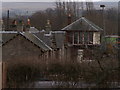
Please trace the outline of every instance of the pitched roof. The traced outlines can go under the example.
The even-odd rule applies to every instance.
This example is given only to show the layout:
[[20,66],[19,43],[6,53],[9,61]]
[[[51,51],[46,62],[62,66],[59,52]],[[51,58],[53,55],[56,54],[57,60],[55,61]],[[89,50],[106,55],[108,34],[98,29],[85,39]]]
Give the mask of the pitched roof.
[[35,44],[41,48],[46,51],[48,50],[52,50],[48,45],[44,43],[41,39],[37,37],[33,34],[28,32],[24,32],[26,33],[20,33]]
[[65,36],[64,31],[51,31],[50,34],[46,34],[42,32],[37,33],[33,33],[35,36],[39,38],[46,44],[50,47],[52,47],[52,46],[53,40],[52,42],[53,38],[55,38],[56,48],[62,48],[62,47],[64,43]]
[[29,32],[32,33],[36,33],[40,31],[34,27],[30,27]]
[[51,41],[52,36],[45,36],[43,32],[39,32],[37,33],[33,33],[34,35],[40,39],[46,44],[50,47],[51,47],[52,43],[52,39]]
[[103,30],[103,29],[99,27],[84,17],[81,17],[81,18],[77,20],[69,25],[63,28],[62,30],[87,30],[98,31]]
[[0,31],[0,46],[1,46],[6,43],[12,39],[16,36],[17,36],[18,33],[15,31]]
[[1,31],[0,34],[2,37],[0,40],[1,43],[0,44],[3,45],[7,42],[13,39],[15,36],[20,35],[24,36],[26,38],[33,43],[39,47],[43,50],[45,51],[50,50],[52,50],[49,46],[44,43],[41,39],[37,37],[33,34],[28,32],[21,32],[7,31]]

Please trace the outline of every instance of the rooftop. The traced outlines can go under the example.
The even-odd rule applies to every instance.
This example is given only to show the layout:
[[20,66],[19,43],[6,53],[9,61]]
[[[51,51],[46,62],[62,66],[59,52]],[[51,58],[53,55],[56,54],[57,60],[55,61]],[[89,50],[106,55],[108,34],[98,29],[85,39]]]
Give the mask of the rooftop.
[[99,31],[103,30],[103,29],[93,23],[84,17],[81,17],[81,18],[75,21],[69,25],[63,28],[62,30],[68,31],[73,30],[73,31],[76,30],[87,31],[85,30],[90,31]]

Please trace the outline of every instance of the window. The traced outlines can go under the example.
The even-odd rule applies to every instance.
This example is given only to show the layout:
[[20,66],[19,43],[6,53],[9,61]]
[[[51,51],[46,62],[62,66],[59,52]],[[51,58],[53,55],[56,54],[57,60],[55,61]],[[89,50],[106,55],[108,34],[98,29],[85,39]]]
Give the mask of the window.
[[79,32],[75,32],[74,35],[74,44],[78,44],[78,40]]
[[88,32],[85,32],[84,35],[84,44],[88,44]]
[[89,32],[89,44],[93,44],[93,32]]
[[80,32],[79,37],[79,44],[83,44],[83,32]]

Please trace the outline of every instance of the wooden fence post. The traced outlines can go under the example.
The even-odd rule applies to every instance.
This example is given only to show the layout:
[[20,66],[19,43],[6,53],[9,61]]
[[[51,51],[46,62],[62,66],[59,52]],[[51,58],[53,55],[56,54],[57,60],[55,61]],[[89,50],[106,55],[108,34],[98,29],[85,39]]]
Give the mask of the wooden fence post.
[[2,60],[0,63],[0,89],[2,90]]
[[7,70],[6,63],[4,62],[2,62],[2,88],[7,88]]

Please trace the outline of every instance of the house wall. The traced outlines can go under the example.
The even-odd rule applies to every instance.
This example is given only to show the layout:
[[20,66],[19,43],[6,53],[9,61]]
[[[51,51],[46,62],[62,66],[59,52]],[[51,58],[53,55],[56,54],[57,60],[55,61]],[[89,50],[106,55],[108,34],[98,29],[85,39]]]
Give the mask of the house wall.
[[[73,47],[69,47],[65,49],[64,50],[64,60],[68,61],[72,62],[70,61],[74,62],[75,61],[76,62],[77,60],[78,63],[82,61],[83,60],[92,60],[93,59],[92,54],[94,51],[94,50],[86,48],[82,48],[74,46]],[[81,52],[80,53],[80,51],[81,51]]]
[[34,62],[38,60],[41,60],[41,55],[42,53],[40,48],[39,48],[28,40],[23,37],[24,36],[19,35],[18,36],[4,45],[3,45],[2,49],[3,51],[2,52],[3,56],[2,54],[3,58],[2,56],[3,59],[1,59],[5,62],[10,62],[15,61],[13,62],[19,61],[17,62],[22,61],[24,62],[25,61],[31,62],[29,61]]
[[[76,32],[79,34],[76,34],[76,38],[74,34],[73,36],[73,32],[67,32],[66,35],[66,41],[64,42],[63,47],[59,50],[59,54],[57,54],[61,60],[74,61],[81,61],[77,59],[80,59],[82,56],[82,59],[87,60],[91,60],[93,59],[92,54],[94,52],[93,48],[94,50],[94,47],[99,47],[99,46],[101,43],[101,32],[84,32],[85,33],[87,33],[83,35],[83,33],[83,32]],[[83,50],[82,54],[80,56],[79,50]],[[80,40],[83,41],[85,41],[85,43],[77,43],[81,41]],[[75,40],[77,37],[77,41],[76,44],[72,42],[75,42],[74,38]],[[66,47],[68,48],[65,48],[65,44],[66,42]],[[84,36],[84,40],[83,38]]]
[[100,42],[100,32],[94,32],[93,35],[93,44],[98,44],[99,46]]
[[77,52],[78,48],[74,47],[69,47],[65,48],[65,47],[61,49],[60,50],[60,54],[58,54],[62,56],[60,56],[61,60],[68,61],[73,61],[77,60]]
[[6,81],[7,73],[6,73],[8,69],[9,68],[14,67],[14,69],[16,65],[18,66],[22,64],[23,65],[28,65],[32,67],[33,66],[38,68],[42,66],[40,65],[42,65],[46,66],[48,62],[47,61],[49,60],[47,60],[49,57],[49,52],[43,52],[42,49],[35,45],[31,42],[23,37],[24,36],[19,35],[17,36],[15,36],[17,37],[13,39],[4,45],[3,44],[2,51],[2,59],[4,63],[5,63],[3,67],[6,67],[4,68],[3,69],[3,85],[4,89],[7,85],[6,86],[7,81],[6,83],[7,79]]

